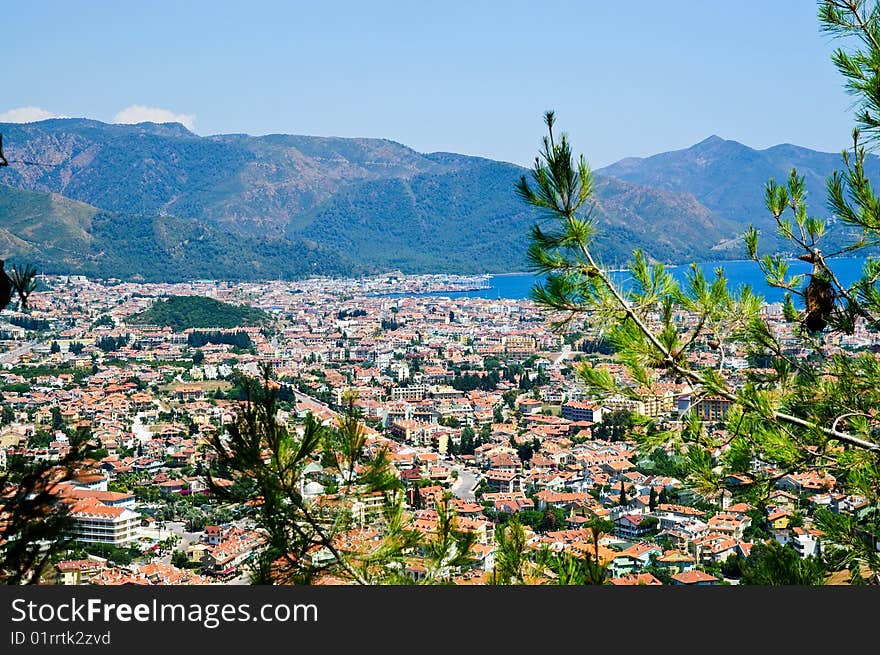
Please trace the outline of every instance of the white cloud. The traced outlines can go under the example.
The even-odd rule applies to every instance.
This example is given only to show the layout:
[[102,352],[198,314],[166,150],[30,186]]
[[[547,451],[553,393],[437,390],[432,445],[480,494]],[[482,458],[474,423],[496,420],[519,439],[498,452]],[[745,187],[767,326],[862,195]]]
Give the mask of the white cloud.
[[56,114],[40,107],[30,106],[25,106],[11,109],[3,113],[0,113],[0,122],[11,123],[25,123],[43,120],[53,118],[65,118],[66,116]]
[[140,105],[132,105],[123,109],[116,114],[113,120],[114,123],[134,124],[142,122],[151,122],[158,123],[177,122],[182,124],[191,131],[193,131],[196,116],[193,114],[176,114],[172,111],[165,109]]

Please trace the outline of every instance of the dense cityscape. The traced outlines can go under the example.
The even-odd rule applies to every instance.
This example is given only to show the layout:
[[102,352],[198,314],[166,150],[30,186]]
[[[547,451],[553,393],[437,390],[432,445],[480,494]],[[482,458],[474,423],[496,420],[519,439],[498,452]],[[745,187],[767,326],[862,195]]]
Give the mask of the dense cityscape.
[[735,642],[809,653],[839,648],[844,629],[873,624],[880,567],[880,0],[743,3],[678,2],[294,3],[281,1],[105,3],[6,3],[0,139],[0,652],[92,646],[124,651],[194,649],[214,654],[280,647],[359,652],[397,647],[522,651],[555,647],[634,649],[671,645],[684,654]]
[[[802,559],[822,554],[823,536],[811,518],[817,507],[839,514],[857,514],[868,502],[821,469],[778,476],[767,501],[757,506],[726,493],[708,498],[684,483],[688,472],[672,445],[644,447],[637,437],[646,430],[678,430],[694,415],[724,443],[724,420],[731,402],[670,378],[645,389],[629,378],[599,331],[574,324],[560,332],[531,300],[446,296],[450,292],[485,287],[483,277],[392,275],[353,279],[314,278],[297,282],[139,284],[74,276],[43,276],[26,312],[2,313],[0,470],[17,458],[28,462],[63,458],[74,435],[88,433],[98,447],[70,479],[57,485],[58,502],[70,512],[74,540],[43,570],[40,582],[51,584],[248,584],[266,538],[251,503],[230,503],[212,493],[212,485],[234,484],[217,465],[213,440],[233,422],[244,398],[243,379],[258,378],[267,364],[279,386],[279,420],[296,433],[309,415],[333,427],[350,399],[361,418],[368,448],[382,448],[400,485],[406,522],[428,539],[439,530],[438,504],[451,506],[458,529],[473,534],[467,557],[442,571],[442,580],[459,584],[491,584],[496,578],[497,533],[515,517],[524,525],[529,583],[551,583],[554,573],[542,564],[541,553],[569,553],[598,559],[606,582],[615,585],[700,585],[741,584],[743,562],[757,544],[791,545]],[[761,366],[734,344],[723,354],[707,342],[690,354],[694,367],[720,367],[735,385]],[[337,539],[367,542],[383,529],[380,508],[366,492],[350,506],[351,524]],[[345,479],[317,458],[301,481],[303,496],[316,507],[333,500]],[[581,361],[607,369],[630,393],[598,398],[576,374]],[[862,328],[828,338],[827,353],[877,349],[876,334]],[[781,305],[764,305],[763,316],[794,358],[808,356],[783,318]],[[215,324],[189,302],[196,298],[216,301],[260,320]],[[424,573],[423,555],[414,547],[404,561],[406,577],[416,583]],[[183,309],[162,324],[143,322],[159,307],[174,302]],[[682,312],[678,321],[685,330],[696,318]],[[315,583],[344,583],[330,572]],[[748,486],[748,475],[727,484]]]

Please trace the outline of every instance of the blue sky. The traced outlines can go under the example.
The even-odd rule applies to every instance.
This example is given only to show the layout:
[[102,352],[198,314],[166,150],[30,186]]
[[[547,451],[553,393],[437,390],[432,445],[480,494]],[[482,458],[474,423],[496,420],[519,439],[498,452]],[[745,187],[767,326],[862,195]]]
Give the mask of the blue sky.
[[818,30],[815,3],[810,0],[764,0],[756,2],[709,0],[537,2],[502,1],[330,2],[209,1],[76,2],[16,0],[3,7],[4,62],[0,71],[0,116],[21,121],[45,113],[120,122],[177,117],[201,134],[238,132],[380,137],[396,140],[424,152],[442,150],[478,155],[530,165],[543,132],[541,114],[555,108],[559,123],[595,168],[628,156],[640,156],[685,147],[714,134],[761,148],[784,142],[837,152],[847,145],[852,127],[850,101],[828,56],[837,44]]

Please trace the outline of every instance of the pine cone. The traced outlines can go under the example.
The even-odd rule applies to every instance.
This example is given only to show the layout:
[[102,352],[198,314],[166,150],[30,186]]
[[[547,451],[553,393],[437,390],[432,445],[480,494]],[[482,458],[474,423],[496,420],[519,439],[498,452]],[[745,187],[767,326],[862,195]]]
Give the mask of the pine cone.
[[827,326],[827,320],[833,308],[834,300],[834,291],[830,283],[826,280],[813,274],[805,292],[806,314],[803,325],[811,332],[819,332]]

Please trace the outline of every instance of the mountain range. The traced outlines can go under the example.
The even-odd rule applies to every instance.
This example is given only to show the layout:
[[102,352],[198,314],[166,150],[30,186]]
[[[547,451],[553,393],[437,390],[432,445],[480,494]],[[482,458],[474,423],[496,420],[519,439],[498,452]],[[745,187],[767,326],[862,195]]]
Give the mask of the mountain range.
[[[0,169],[0,257],[33,261],[41,271],[156,281],[202,278],[249,279],[291,279],[311,274],[344,275],[389,271],[474,273],[524,270],[529,227],[541,219],[514,195],[514,183],[529,171],[514,164],[450,153],[421,153],[389,140],[278,135],[252,136],[242,134],[198,136],[177,123],[121,125],[82,119],[54,119],[25,124],[0,124],[8,167]],[[840,163],[840,156],[787,145],[758,150],[714,136],[689,148],[641,159],[629,158],[597,171],[593,215],[599,228],[596,249],[606,262],[622,261],[638,246],[655,259],[672,263],[742,257],[741,234],[750,221],[763,229],[762,247],[779,251],[769,215],[763,205],[763,188],[770,177],[783,181],[792,167],[805,175],[813,213],[824,214],[824,180]],[[870,156],[866,173],[880,173],[880,160]]]

